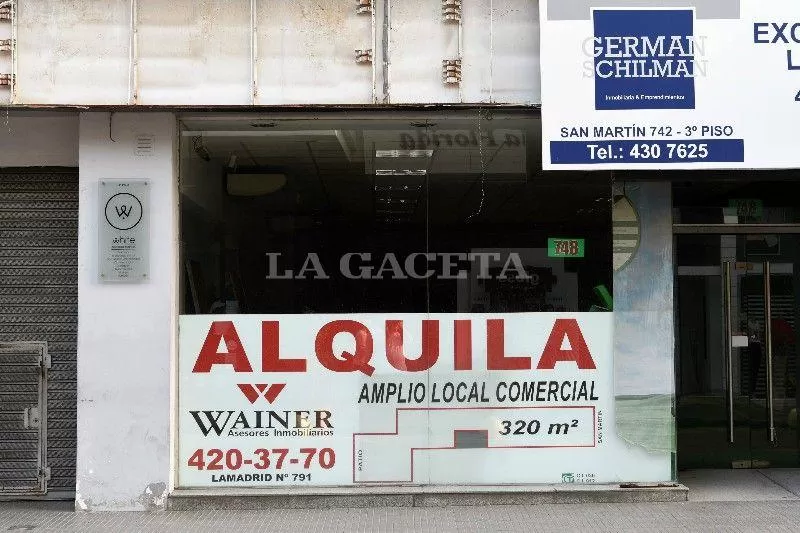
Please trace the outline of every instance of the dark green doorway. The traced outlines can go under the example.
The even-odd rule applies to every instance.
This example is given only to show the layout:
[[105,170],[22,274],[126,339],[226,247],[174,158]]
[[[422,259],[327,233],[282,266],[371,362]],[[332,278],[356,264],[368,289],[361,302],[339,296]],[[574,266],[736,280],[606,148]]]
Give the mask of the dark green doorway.
[[800,210],[786,204],[794,201],[791,195],[775,193],[788,184],[751,184],[695,187],[692,195],[676,186],[675,202],[676,411],[678,468],[755,468],[800,466],[800,435],[797,421],[799,347],[797,329],[800,317]]

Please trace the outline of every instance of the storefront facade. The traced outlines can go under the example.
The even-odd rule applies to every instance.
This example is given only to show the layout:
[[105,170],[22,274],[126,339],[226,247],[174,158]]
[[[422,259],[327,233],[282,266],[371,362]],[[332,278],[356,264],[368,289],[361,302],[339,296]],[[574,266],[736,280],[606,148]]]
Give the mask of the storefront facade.
[[[0,413],[12,438],[0,439],[4,498],[75,498],[77,510],[146,510],[247,497],[289,501],[339,498],[428,504],[466,493],[477,499],[589,490],[599,499],[648,490],[649,498],[680,499],[679,469],[798,465],[796,333],[800,284],[794,258],[797,203],[788,193],[798,166],[780,147],[794,138],[755,124],[749,115],[710,109],[709,84],[732,78],[719,44],[737,43],[751,54],[780,54],[770,95],[784,97],[787,55],[775,45],[792,38],[783,3],[763,13],[745,0],[734,12],[718,13],[699,0],[680,30],[690,38],[662,51],[653,8],[672,8],[670,1],[632,11],[592,9],[592,2],[358,2],[304,2],[297,11],[279,2],[237,2],[222,12],[210,4],[153,1],[85,2],[73,13],[52,2],[16,0],[7,25],[14,46],[0,67],[12,73],[6,126],[0,133],[0,295],[4,302],[0,340],[7,369]],[[627,45],[635,68],[646,68],[645,51],[674,69],[709,68],[706,75],[659,71],[672,85],[647,85],[659,76],[604,77]],[[117,30],[80,50],[81,79],[66,74],[64,46],[89,25]],[[627,15],[654,26],[635,41],[623,39]],[[57,15],[61,29],[36,40],[32,30]],[[664,92],[637,105],[634,92]],[[776,103],[766,114],[788,112]]]

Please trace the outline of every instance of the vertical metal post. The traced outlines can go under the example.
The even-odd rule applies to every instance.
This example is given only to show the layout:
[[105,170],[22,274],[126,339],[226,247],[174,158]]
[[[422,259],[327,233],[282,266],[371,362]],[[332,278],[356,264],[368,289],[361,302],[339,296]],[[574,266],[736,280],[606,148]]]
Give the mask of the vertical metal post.
[[391,0],[384,0],[384,6],[382,30],[383,39],[382,43],[383,51],[383,104],[390,104],[390,66],[391,56],[390,43],[391,39],[390,35],[391,25]]
[[11,10],[11,58],[12,62],[10,86],[10,103],[13,104],[17,103],[18,48],[17,47],[18,39],[17,2],[15,1],[10,4]]
[[[462,14],[458,21],[458,57],[459,65],[464,65],[463,56],[463,19],[464,15],[462,9]],[[459,103],[464,103],[463,78],[463,73],[462,78],[458,85],[459,95]]]
[[490,0],[489,5],[489,102],[494,103],[493,87],[494,57],[494,13],[493,0]]
[[139,81],[138,62],[139,55],[138,48],[138,0],[131,0],[130,7],[130,32],[129,55],[129,90],[128,101],[129,105],[134,105],[138,103],[138,85]]
[[770,262],[766,261],[763,264],[764,299],[765,335],[766,365],[766,373],[767,395],[766,401],[767,407],[769,439],[771,443],[775,443],[774,407],[773,394],[774,396],[773,377],[772,329],[771,298],[771,267]]
[[728,435],[729,443],[734,443],[734,402],[733,379],[732,314],[732,291],[731,262],[726,261],[723,266],[723,281],[724,285],[723,290],[724,299],[723,306],[724,310],[725,340],[726,374],[726,398],[728,410]]
[[376,15],[377,8],[376,5],[377,1],[374,1],[371,6],[371,11],[370,15],[371,23],[371,44],[373,61],[372,62],[372,104],[379,104],[377,93],[377,68],[378,47],[377,38]]
[[258,42],[257,19],[257,0],[251,0],[250,5],[250,60],[251,82],[251,105],[257,105],[258,101],[258,50],[257,46]]

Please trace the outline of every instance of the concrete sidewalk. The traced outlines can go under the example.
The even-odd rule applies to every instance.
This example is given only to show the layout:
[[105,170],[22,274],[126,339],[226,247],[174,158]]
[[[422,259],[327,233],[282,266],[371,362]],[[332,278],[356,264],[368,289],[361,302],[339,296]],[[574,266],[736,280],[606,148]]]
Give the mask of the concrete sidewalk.
[[525,506],[497,506],[475,507],[249,511],[218,511],[135,513],[76,513],[65,510],[50,510],[22,504],[0,504],[0,531],[17,532],[192,532],[295,532],[314,531],[337,532],[398,532],[402,531],[445,532],[501,532],[508,531],[531,532],[639,532],[712,531],[795,532],[800,530],[800,501],[764,501],[758,502],[700,502],[645,504],[576,504]]
[[703,531],[800,532],[800,470],[739,470],[683,472],[679,480],[689,488],[689,503],[614,503],[507,506],[502,505],[467,507],[426,508],[296,509],[280,509],[257,511],[174,511],[147,513],[74,513],[72,503],[0,503],[0,532],[180,532],[259,531],[297,532],[310,531],[341,532],[398,532],[402,531],[465,532],[498,532],[505,531],[536,532]]
[[[800,469],[775,469],[753,470],[749,469],[737,470],[699,470],[682,472],[679,477],[679,481],[689,489],[688,498],[690,502],[784,501],[793,500],[800,500]],[[797,528],[800,532],[800,523]]]

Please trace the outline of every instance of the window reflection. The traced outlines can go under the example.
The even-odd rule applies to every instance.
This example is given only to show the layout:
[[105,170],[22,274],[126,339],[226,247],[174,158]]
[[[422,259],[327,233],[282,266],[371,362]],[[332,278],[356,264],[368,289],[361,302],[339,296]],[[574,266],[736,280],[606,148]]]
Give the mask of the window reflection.
[[412,120],[388,114],[369,119],[351,120],[330,116],[311,120],[269,121],[270,128],[253,128],[254,121],[206,122],[199,131],[194,124],[184,124],[181,169],[181,229],[185,275],[183,313],[521,312],[610,310],[602,295],[612,292],[611,186],[609,173],[543,173],[540,169],[540,136],[538,119],[521,114],[485,116],[474,110]]

